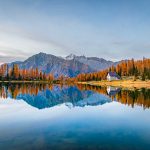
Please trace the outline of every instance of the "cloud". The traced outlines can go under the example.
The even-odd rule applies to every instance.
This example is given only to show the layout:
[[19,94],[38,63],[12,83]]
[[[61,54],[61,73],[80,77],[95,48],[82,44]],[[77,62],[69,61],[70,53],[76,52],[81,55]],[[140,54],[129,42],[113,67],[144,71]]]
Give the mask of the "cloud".
[[4,56],[0,55],[0,65],[6,63],[14,62],[14,61],[18,60],[22,60],[22,58],[13,56]]
[[13,27],[5,26],[0,25],[0,51],[2,51],[7,54],[11,54],[20,52],[21,56],[23,54],[26,56],[30,56],[41,51],[46,51],[44,52],[51,53],[57,55],[62,55],[65,53],[69,53],[70,46],[69,48],[68,44],[67,46],[62,42],[56,38],[53,39],[53,38],[44,32],[38,31],[31,31],[17,27]]
[[[40,0],[32,1],[21,1],[15,0],[13,1],[8,0],[4,1],[0,1],[0,55],[4,57],[3,61],[18,59],[23,60],[32,55],[41,51],[59,56],[63,56],[72,53],[79,55],[83,55],[103,57],[107,59],[118,60],[122,59],[124,57],[129,58],[134,57],[139,58],[141,55],[150,56],[148,41],[150,33],[149,28],[150,22],[147,16],[149,11],[149,7],[144,8],[143,12],[141,13],[135,4],[127,2],[128,6],[119,3],[97,2],[73,2],[47,1]],[[148,10],[145,14],[144,10]],[[136,13],[131,13],[136,10]],[[139,5],[140,8],[143,5]]]

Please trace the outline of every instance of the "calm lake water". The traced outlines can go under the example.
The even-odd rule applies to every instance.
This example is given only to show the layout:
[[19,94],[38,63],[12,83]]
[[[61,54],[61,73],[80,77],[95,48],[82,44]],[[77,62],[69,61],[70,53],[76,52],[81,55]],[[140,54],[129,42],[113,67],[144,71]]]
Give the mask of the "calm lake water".
[[65,149],[104,149],[145,149],[150,150],[150,89],[130,90],[122,90],[118,88],[108,87],[98,87],[78,85],[77,86],[47,85],[24,84],[2,85],[1,83],[0,88],[0,150],[30,150]]

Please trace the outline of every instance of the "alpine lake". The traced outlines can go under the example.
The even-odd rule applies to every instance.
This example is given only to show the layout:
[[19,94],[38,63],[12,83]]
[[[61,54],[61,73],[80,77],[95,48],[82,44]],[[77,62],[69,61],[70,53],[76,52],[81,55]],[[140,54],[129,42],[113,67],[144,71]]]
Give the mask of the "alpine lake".
[[82,150],[86,149],[93,150],[98,149],[107,150],[115,149],[124,150],[128,149],[141,150],[150,150],[150,89],[122,89],[118,87],[106,87],[83,85],[66,85],[32,84],[6,84],[1,83],[0,86],[0,150],[60,150],[58,149],[67,150],[65,149],[74,150]]

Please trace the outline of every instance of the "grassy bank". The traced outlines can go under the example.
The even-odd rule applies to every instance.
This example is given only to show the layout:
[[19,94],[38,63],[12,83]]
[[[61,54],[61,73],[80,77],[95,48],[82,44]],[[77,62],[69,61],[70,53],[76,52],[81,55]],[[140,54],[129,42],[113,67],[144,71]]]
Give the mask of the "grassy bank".
[[117,81],[96,81],[82,82],[78,82],[78,84],[85,84],[99,86],[112,86],[116,87],[129,88],[150,88],[150,80],[146,81],[136,80],[137,81],[131,80],[121,80]]
[[[81,82],[77,82],[77,84],[81,84],[99,86],[112,86],[116,87],[129,88],[150,88],[150,80],[146,81],[136,80],[137,81],[131,80],[127,80],[111,81],[104,80],[102,81],[93,81]],[[22,81],[13,80],[9,81],[0,81],[0,83],[30,83],[45,84],[60,84],[60,82],[56,81],[40,81],[42,80],[38,81]],[[74,84],[73,82],[72,84]]]

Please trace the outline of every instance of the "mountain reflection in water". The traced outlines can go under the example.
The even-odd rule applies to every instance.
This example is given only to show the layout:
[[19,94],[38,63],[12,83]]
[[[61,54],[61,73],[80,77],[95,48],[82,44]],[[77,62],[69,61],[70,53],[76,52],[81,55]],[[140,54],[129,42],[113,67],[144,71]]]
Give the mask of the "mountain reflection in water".
[[130,150],[135,149],[149,150],[150,144],[149,140],[150,138],[150,108],[150,90],[148,89],[123,90],[115,87],[103,87],[83,85],[69,85],[71,86],[61,85],[35,84],[0,84],[0,122],[0,150],[52,150],[60,150],[58,149],[66,150],[70,149],[72,150],[85,149],[96,150],[102,149],[106,150],[117,149],[121,150],[128,149]]
[[123,104],[132,106],[137,105],[141,106],[145,109],[150,107],[150,89],[146,89],[124,90],[119,89],[121,88],[95,86],[83,85],[69,86],[41,84],[1,84],[0,87],[0,97],[5,99],[9,97],[18,100],[23,100],[27,102],[30,105],[39,109],[47,108],[55,106],[61,104],[65,103],[67,107],[74,107],[76,106],[83,107],[87,105],[93,106],[100,105],[114,101],[117,101]]

